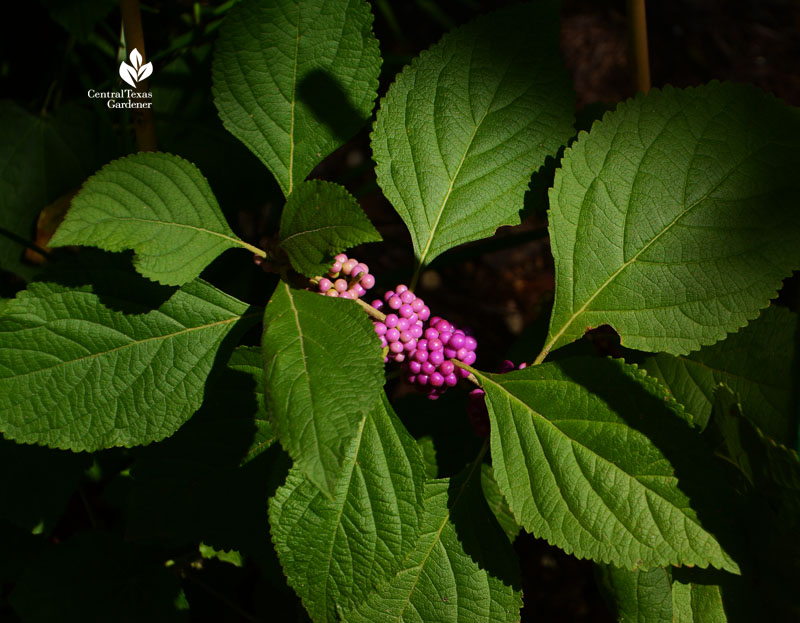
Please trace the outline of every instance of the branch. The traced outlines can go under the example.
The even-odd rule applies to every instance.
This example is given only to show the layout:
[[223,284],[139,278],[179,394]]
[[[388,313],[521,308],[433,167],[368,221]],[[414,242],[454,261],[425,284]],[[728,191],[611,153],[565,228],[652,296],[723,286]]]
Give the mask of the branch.
[[[146,56],[140,9],[138,0],[120,0],[120,6],[126,43],[126,52],[136,48],[143,57],[143,62],[146,62]],[[154,117],[152,108],[131,109],[132,120],[136,137],[138,151],[157,151],[157,146]],[[149,91],[148,81],[146,79],[137,83],[137,90],[142,92]]]
[[634,73],[636,92],[640,91],[647,95],[651,87],[651,83],[648,48],[645,0],[627,0],[627,11],[629,34],[630,55]]

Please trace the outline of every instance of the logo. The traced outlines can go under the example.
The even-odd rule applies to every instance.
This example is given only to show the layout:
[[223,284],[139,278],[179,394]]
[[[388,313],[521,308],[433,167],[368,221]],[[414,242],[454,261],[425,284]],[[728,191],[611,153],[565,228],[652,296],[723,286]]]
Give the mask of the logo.
[[152,62],[142,65],[143,58],[135,47],[130,54],[131,66],[123,60],[119,68],[119,75],[126,83],[135,88],[139,82],[145,79],[151,75],[153,71]]
[[152,92],[138,89],[137,84],[152,75],[153,67],[151,62],[142,65],[143,57],[135,48],[129,55],[131,64],[126,63],[124,59],[119,68],[119,75],[125,82],[133,88],[123,88],[119,90],[102,92],[91,89],[86,93],[89,98],[106,100],[106,107],[110,109],[135,109],[152,108]]

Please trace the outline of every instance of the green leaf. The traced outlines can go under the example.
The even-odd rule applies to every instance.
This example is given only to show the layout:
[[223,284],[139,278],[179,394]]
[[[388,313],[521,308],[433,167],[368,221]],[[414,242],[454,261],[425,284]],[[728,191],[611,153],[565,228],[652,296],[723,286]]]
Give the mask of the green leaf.
[[256,248],[238,239],[228,225],[206,180],[195,166],[182,158],[170,154],[141,152],[109,163],[88,180],[73,201],[65,219],[51,240],[51,246],[79,245],[96,247],[110,251],[133,249],[136,253],[133,264],[140,273],[165,285],[181,285],[197,277],[208,264],[226,249],[241,247],[257,252]]
[[404,69],[381,102],[371,140],[378,183],[409,229],[420,266],[431,262],[436,256],[459,244],[489,236],[501,225],[519,224],[524,196],[533,173],[572,136],[574,95],[558,52],[558,2],[538,2],[492,13],[452,32]]
[[672,585],[670,568],[657,567],[648,571],[638,570],[628,570],[613,566],[600,564],[595,567],[599,583],[612,608],[616,620],[620,622],[655,623],[673,623]]
[[37,559],[31,562],[9,600],[23,621],[70,623],[106,623],[111,620],[119,623],[164,622],[187,621],[186,615],[177,608],[181,591],[177,576],[161,564],[152,561],[134,545],[124,542],[117,536],[100,532],[78,533],[67,541],[52,546]]
[[350,623],[432,623],[457,622],[462,623],[519,622],[522,600],[517,560],[506,537],[487,506],[480,487],[480,470],[474,465],[456,478],[431,481],[426,485],[424,506],[425,512],[421,535],[414,549],[399,572],[373,592],[353,610],[342,613],[341,620]]
[[[255,427],[253,438],[241,462],[243,464],[251,460],[269,448],[276,441],[276,435],[267,415],[263,387],[263,360],[260,348],[241,346],[234,350],[228,363],[228,367],[231,371],[246,374],[246,379],[237,374],[237,379],[218,385],[216,389],[221,398],[212,399],[214,404],[222,411],[231,404],[240,404],[244,401],[248,401],[248,405],[239,410],[238,415],[244,415],[243,420],[250,420],[248,412],[252,412],[252,423]],[[251,403],[255,397],[255,406]]]
[[254,322],[256,314],[244,316],[247,306],[199,279],[174,292],[153,286],[162,296],[151,308],[141,304],[144,294],[142,280],[124,272],[97,270],[98,282],[103,274],[108,284],[72,287],[51,283],[33,283],[9,304],[0,319],[0,424],[6,437],[22,442],[42,444],[57,448],[92,451],[113,446],[134,446],[165,438],[175,432],[200,406],[206,381],[221,343],[236,327],[237,331]]
[[377,42],[371,31],[373,17],[365,0],[275,0],[271,2],[244,0],[231,10],[226,18],[215,53],[213,68],[214,100],[226,128],[256,154],[273,173],[287,196],[327,155],[354,135],[369,117],[376,97],[381,60]]
[[685,406],[700,427],[705,427],[711,414],[714,390],[718,384],[724,383],[739,395],[744,413],[757,426],[780,443],[793,445],[796,437],[796,384],[792,364],[797,343],[798,316],[786,309],[775,305],[762,311],[760,317],[738,332],[730,335],[723,341],[685,356],[660,354],[647,358],[641,366],[668,388],[677,401]]
[[240,552],[236,550],[219,550],[200,542],[199,551],[202,557],[206,559],[216,559],[222,562],[229,563],[236,567],[240,568],[244,566],[244,560]]
[[[76,187],[109,156],[105,138],[100,127],[100,122],[88,110],[72,105],[62,107],[54,115],[42,116],[31,114],[10,101],[0,101],[0,228],[8,231],[19,240],[31,240],[37,218],[43,208],[63,194]],[[22,262],[23,246],[0,233],[0,267],[28,279],[37,271],[30,265]]]
[[752,586],[748,585],[746,578],[710,570],[703,570],[687,568],[673,568],[672,597],[673,619],[674,623],[750,623],[757,620],[783,620],[772,618],[770,610],[752,592]]
[[416,440],[424,461],[426,473],[429,479],[434,479],[438,477],[438,467],[437,454],[434,440],[432,436],[427,435]]
[[330,498],[331,498],[349,442],[356,434],[365,413],[373,409],[381,395],[384,378],[380,344],[369,318],[354,301],[333,299],[302,290],[294,290],[280,281],[265,312],[262,350],[264,359],[265,387],[268,411],[274,423],[282,445],[297,463],[297,467]]
[[286,252],[295,270],[308,277],[324,275],[330,267],[333,256],[359,244],[380,241],[381,237],[361,209],[354,197],[343,187],[337,184],[316,180],[311,180],[298,185],[288,199],[284,207],[280,227],[281,246]]
[[495,479],[493,467],[487,464],[483,464],[481,472],[481,484],[483,492],[489,507],[511,542],[515,540],[521,529],[509,507],[508,504]]
[[622,343],[635,349],[683,354],[713,343],[755,318],[776,294],[783,279],[799,266],[797,196],[800,191],[798,144],[800,140],[800,114],[756,87],[714,83],[699,88],[653,90],[621,104],[566,151],[550,194],[550,234],[556,269],[556,292],[549,333],[543,354],[581,337],[588,328],[608,323],[621,335]]
[[77,455],[73,453],[37,447],[20,445],[0,438],[0,474],[4,475],[0,481],[0,520],[7,520],[32,533],[49,534],[62,514],[81,477],[90,464],[88,455]]
[[397,571],[414,546],[420,533],[425,469],[420,452],[384,397],[375,408],[363,417],[359,430],[347,449],[344,466],[334,486],[333,499],[329,499],[296,468],[291,471],[286,483],[270,502],[270,521],[273,540],[290,585],[294,588],[314,621],[339,621],[337,613],[355,606],[376,586]]
[[674,613],[673,623],[727,623],[728,619],[726,615],[719,586],[715,585],[674,582],[672,590],[672,609]]
[[738,566],[728,551],[732,545],[717,540],[732,538],[727,511],[732,503],[722,496],[726,485],[711,463],[711,456],[695,431],[689,428],[678,405],[670,401],[659,384],[634,367],[612,359],[574,358],[500,375],[475,372],[485,391],[491,422],[491,445],[495,478],[517,520],[527,530],[574,555],[630,569],[677,564],[710,565],[738,572]]
[[737,395],[727,386],[721,385],[715,389],[713,416],[706,434],[715,442],[716,450],[739,470],[759,497],[767,500],[783,525],[795,525],[800,530],[800,462],[797,452],[782,445],[767,436],[744,415],[742,403]]
[[[740,523],[751,545],[750,569],[744,569],[743,577],[751,581],[744,586],[722,587],[724,597],[741,599],[744,595],[746,603],[759,605],[753,610],[763,613],[765,620],[796,620],[800,614],[800,595],[796,592],[797,579],[800,575],[800,541],[796,538],[800,530],[800,462],[796,453],[765,436],[742,412],[742,405],[735,393],[723,384],[714,391],[714,408],[710,423],[704,434],[712,442],[716,451],[734,471],[732,479],[738,489],[743,508]],[[736,620],[751,621],[759,617],[750,616]],[[728,612],[739,612],[742,608],[728,608]]]

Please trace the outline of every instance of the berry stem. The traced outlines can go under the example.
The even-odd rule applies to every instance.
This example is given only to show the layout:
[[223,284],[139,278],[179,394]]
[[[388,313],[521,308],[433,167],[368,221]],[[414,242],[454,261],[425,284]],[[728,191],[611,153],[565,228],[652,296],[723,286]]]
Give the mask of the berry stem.
[[476,375],[478,371],[470,366],[454,358],[450,360],[455,366],[466,370],[470,372],[469,376],[465,378],[477,386],[482,387]]
[[[362,307],[362,308],[368,315],[377,320],[381,322],[385,321],[386,315],[375,309],[367,303],[360,299],[355,299],[355,303]],[[315,286],[318,285],[321,278],[319,277],[314,277],[309,279],[309,282]]]

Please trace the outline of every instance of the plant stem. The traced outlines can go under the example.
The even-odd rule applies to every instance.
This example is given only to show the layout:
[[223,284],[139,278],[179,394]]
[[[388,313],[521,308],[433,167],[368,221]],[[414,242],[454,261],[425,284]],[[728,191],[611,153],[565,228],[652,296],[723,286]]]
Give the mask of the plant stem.
[[0,235],[9,239],[19,244],[40,254],[46,258],[50,258],[51,253],[43,249],[34,243],[25,239],[11,231],[0,226]]
[[[137,49],[143,58],[143,62],[146,62],[146,57],[139,0],[120,0],[120,6],[126,45],[126,53],[130,50]],[[138,151],[157,151],[154,116],[152,108],[131,109],[132,120],[136,137]],[[144,92],[149,90],[147,79],[137,83],[137,90]]]
[[648,48],[645,0],[627,0],[627,11],[629,34],[630,56],[634,71],[636,91],[647,94],[651,87],[651,83]]
[[450,360],[455,366],[466,370],[470,372],[469,376],[465,378],[474,384],[478,387],[482,387],[475,374],[477,370],[466,364],[454,358]]
[[[362,308],[368,315],[377,320],[381,322],[385,321],[386,315],[374,308],[370,305],[364,301],[360,299],[354,299],[355,303],[362,307]],[[318,285],[321,278],[315,277],[309,279],[309,282],[314,285]]]

